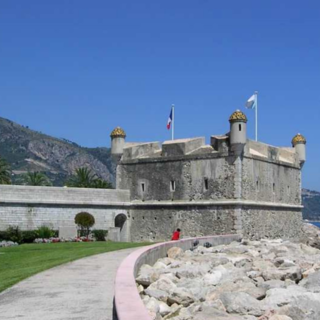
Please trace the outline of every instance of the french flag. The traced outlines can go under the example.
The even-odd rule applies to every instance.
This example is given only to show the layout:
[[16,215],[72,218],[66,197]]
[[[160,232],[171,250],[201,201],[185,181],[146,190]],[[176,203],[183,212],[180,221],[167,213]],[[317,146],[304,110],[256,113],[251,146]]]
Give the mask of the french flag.
[[172,107],[171,110],[167,123],[167,129],[170,130],[172,121]]

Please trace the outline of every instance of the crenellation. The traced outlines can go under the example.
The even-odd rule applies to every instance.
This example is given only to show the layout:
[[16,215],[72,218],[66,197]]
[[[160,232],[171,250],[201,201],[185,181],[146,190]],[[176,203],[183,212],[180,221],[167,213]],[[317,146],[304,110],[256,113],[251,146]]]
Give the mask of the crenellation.
[[123,150],[123,160],[137,159],[142,158],[146,158],[159,156],[161,149],[159,143],[160,142],[151,142],[147,143],[143,143],[125,146]]
[[221,154],[226,153],[227,155],[229,148],[229,135],[220,135],[218,136],[211,136],[210,141],[211,145],[215,151],[221,153]]
[[162,156],[165,157],[177,156],[181,156],[193,153],[194,151],[199,149],[205,145],[205,138],[203,137],[197,137],[199,138],[182,139],[166,141],[162,144]]

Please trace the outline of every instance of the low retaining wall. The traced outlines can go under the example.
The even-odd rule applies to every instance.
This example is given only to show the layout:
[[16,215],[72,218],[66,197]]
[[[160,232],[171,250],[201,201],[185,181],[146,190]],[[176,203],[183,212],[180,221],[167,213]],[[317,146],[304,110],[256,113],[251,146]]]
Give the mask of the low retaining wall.
[[[101,189],[75,188],[49,187],[31,186],[0,185],[0,230],[5,230],[10,226],[17,226],[23,230],[34,230],[43,225],[45,225],[59,231],[60,227],[75,227],[74,219],[77,213],[84,211],[88,212],[94,216],[95,220],[95,229],[108,229],[115,226],[115,217],[120,214],[128,215],[130,200],[130,192],[125,190]],[[129,227],[127,234],[122,239],[129,242]]]
[[195,240],[198,240],[200,245],[208,242],[215,246],[222,244],[228,244],[234,241],[240,240],[240,235],[232,234],[234,235],[228,235],[210,236],[204,237],[183,239],[178,241],[173,241],[157,244],[139,249],[132,253],[123,261],[118,269],[115,281],[114,320],[151,320],[151,318],[141,299],[136,286],[135,278],[137,275],[138,271],[143,264],[147,264],[152,265],[160,258],[166,257],[167,251],[173,247],[179,247],[186,250],[192,247]]

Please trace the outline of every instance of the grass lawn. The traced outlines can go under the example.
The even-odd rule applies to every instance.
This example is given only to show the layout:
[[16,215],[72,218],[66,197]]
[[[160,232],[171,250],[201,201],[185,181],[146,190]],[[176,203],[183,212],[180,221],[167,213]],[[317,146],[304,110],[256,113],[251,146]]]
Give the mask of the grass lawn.
[[79,243],[61,243],[39,244],[26,244],[15,247],[0,248],[0,292],[22,280],[35,274],[58,265],[82,258],[88,256],[122,249],[142,246],[148,243],[131,243],[109,242],[81,242]]

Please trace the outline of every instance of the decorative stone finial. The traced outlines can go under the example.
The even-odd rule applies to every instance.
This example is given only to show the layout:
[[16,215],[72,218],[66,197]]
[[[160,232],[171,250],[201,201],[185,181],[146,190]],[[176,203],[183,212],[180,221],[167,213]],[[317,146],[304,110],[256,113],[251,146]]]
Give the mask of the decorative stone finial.
[[292,141],[292,145],[294,146],[299,143],[301,143],[306,144],[306,140],[304,136],[299,133],[293,137]]
[[237,110],[230,116],[229,121],[230,122],[245,122],[245,123],[247,122],[247,118],[245,114],[241,111],[239,110]]
[[124,130],[120,127],[117,127],[111,132],[110,137],[113,138],[117,137],[121,137],[125,138],[126,136],[126,134]]

